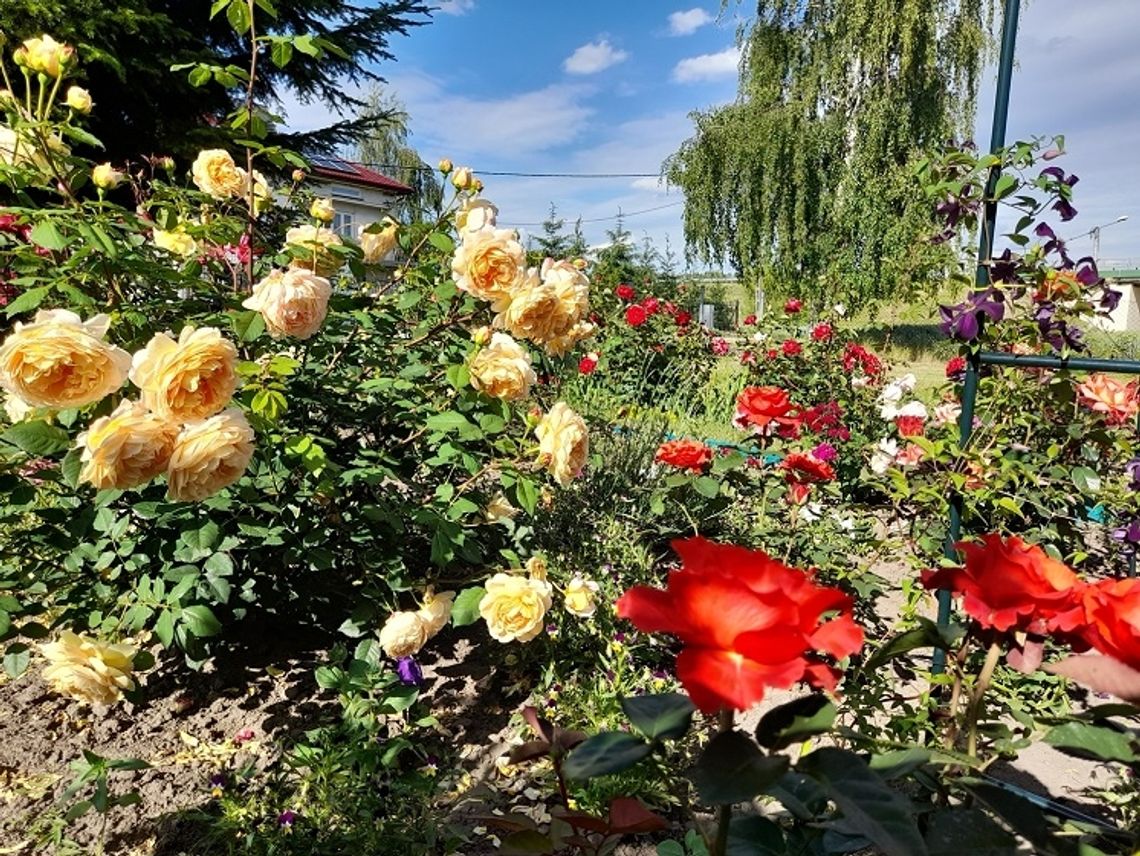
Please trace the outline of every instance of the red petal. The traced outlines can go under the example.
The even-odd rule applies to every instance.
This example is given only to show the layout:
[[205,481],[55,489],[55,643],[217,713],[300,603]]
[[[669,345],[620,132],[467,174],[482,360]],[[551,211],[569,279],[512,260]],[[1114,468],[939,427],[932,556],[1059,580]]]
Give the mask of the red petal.
[[670,577],[670,594],[691,631],[693,640],[707,647],[731,650],[737,637],[744,633],[795,624],[797,613],[789,603],[771,602],[753,593],[741,582],[725,577],[701,577],[680,571]]
[[682,637],[686,636],[687,625],[671,592],[645,586],[635,586],[623,594],[616,604],[618,617],[629,619],[642,632],[661,632],[672,633]]
[[746,632],[737,637],[732,648],[749,659],[765,665],[781,665],[797,658],[802,658],[811,647],[805,637],[792,628],[781,626],[758,631]]
[[759,664],[730,651],[707,648],[687,647],[678,656],[676,666],[677,676],[695,704],[703,713],[711,714],[725,708],[747,709],[763,699],[769,670]]
[[840,659],[855,653],[861,649],[864,641],[863,629],[848,615],[843,615],[823,624],[812,636],[810,640],[813,648],[818,651],[826,652]]
[[805,681],[815,687],[822,688],[829,692],[834,691],[842,674],[839,670],[825,663],[819,662],[814,662],[807,665],[805,671]]

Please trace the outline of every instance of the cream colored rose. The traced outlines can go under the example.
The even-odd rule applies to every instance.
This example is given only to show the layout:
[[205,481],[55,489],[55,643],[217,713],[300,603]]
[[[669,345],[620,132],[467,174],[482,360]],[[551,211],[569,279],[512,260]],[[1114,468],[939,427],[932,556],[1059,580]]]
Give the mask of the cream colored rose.
[[529,558],[524,567],[531,579],[542,581],[546,581],[548,574],[548,569],[546,561],[544,557],[535,555]]
[[597,329],[593,323],[586,321],[579,321],[565,333],[546,340],[542,344],[543,348],[552,356],[561,357],[568,353],[576,347],[578,343],[593,336]]
[[[384,260],[397,246],[398,224],[390,218],[386,217],[379,223],[371,225],[361,232],[359,241],[363,255],[363,259],[366,264],[377,264]],[[384,227],[376,231],[371,231],[378,225]]]
[[243,307],[260,312],[265,322],[266,328],[273,338],[291,336],[300,339],[308,339],[319,330],[326,316],[331,290],[329,281],[304,268],[291,268],[284,271],[274,270],[257,284],[251,296],[241,303]]
[[556,338],[566,333],[564,312],[558,294],[553,286],[540,281],[537,270],[532,268],[523,284],[506,300],[495,303],[493,307],[498,313],[493,320],[493,327],[507,330],[517,338],[529,340],[540,344]]
[[52,78],[58,78],[75,62],[75,49],[69,45],[58,42],[50,36],[45,34],[37,38],[31,38],[24,41],[21,47],[14,52],[14,59],[17,64],[25,67],[34,72],[40,72]]
[[312,201],[309,212],[313,218],[325,223],[329,223],[333,221],[335,216],[335,209],[331,198],[325,197],[323,198],[316,198]]
[[90,484],[97,489],[126,489],[145,484],[166,470],[179,430],[177,426],[156,416],[139,402],[124,401],[109,415],[97,419],[77,438],[77,447],[82,450],[79,480]]
[[223,199],[242,195],[247,185],[247,177],[237,167],[230,153],[221,149],[201,150],[192,165],[191,170],[193,182],[201,190],[216,199]]
[[483,519],[486,523],[493,524],[513,519],[519,513],[519,509],[513,506],[507,499],[504,494],[500,492],[490,499],[483,511]]
[[64,630],[57,641],[40,645],[40,651],[50,663],[43,673],[44,680],[57,692],[90,704],[111,704],[121,699],[124,691],[133,690],[136,685],[133,675],[133,661],[138,652],[133,646],[118,644],[108,644]]
[[0,347],[0,386],[32,406],[59,409],[84,406],[98,401],[121,387],[130,367],[130,354],[103,341],[110,324],[108,315],[96,315],[84,322],[77,314],[66,310],[40,310],[31,324],[18,323]]
[[[0,163],[10,166],[23,165],[31,165],[43,172],[48,171],[51,165],[49,159],[44,153],[43,142],[38,142],[26,133],[19,133],[7,126],[0,124]],[[52,134],[39,139],[46,141],[46,149],[53,154],[65,156],[70,154],[70,149],[58,135]]]
[[173,230],[166,231],[158,229],[153,230],[153,239],[155,246],[173,254],[185,258],[197,253],[197,242],[180,226]]
[[436,593],[429,589],[425,596],[418,614],[424,623],[428,639],[432,638],[445,627],[450,619],[455,593],[451,591]]
[[5,394],[4,406],[4,410],[9,422],[14,424],[25,420],[34,414],[35,408],[32,407],[16,395],[9,392]]
[[481,616],[485,621],[491,636],[498,641],[504,643],[515,641],[528,642],[543,631],[545,614],[552,604],[552,590],[549,583],[525,577],[497,572],[485,585],[485,594],[480,601],[478,608]]
[[489,201],[479,197],[471,197],[463,201],[455,215],[456,227],[461,234],[468,232],[477,232],[482,229],[495,227],[498,213],[497,207]]
[[514,230],[485,227],[478,231],[463,232],[463,239],[457,249],[452,262],[452,271],[457,287],[477,298],[495,303],[508,300],[522,284],[527,274],[525,252]]
[[465,166],[455,169],[451,176],[451,182],[458,190],[463,190],[473,186],[474,180],[474,175],[471,168]]
[[253,455],[255,436],[245,416],[239,409],[231,408],[213,417],[186,425],[178,436],[167,467],[168,498],[174,501],[200,501],[209,497],[240,479]]
[[343,242],[339,235],[329,229],[306,224],[289,229],[286,234],[286,242],[294,251],[292,265],[314,271],[317,275],[328,278],[337,272],[343,264],[345,258],[327,248],[331,246],[341,246]]
[[385,654],[394,659],[415,655],[424,645],[429,637],[427,624],[418,612],[408,611],[399,611],[391,614],[381,629],[379,635],[379,643]]
[[530,355],[511,336],[501,333],[494,333],[489,344],[481,348],[472,359],[469,368],[471,386],[491,397],[511,401],[526,397],[537,378],[532,366]]
[[597,611],[597,594],[600,586],[594,581],[585,579],[580,576],[575,576],[567,585],[564,591],[564,606],[567,611],[579,617],[589,618]]
[[68,88],[66,95],[66,102],[67,106],[79,113],[85,114],[90,113],[93,106],[93,101],[89,92],[81,87],[77,86],[72,86]]
[[96,187],[103,189],[112,189],[118,186],[126,176],[122,171],[115,169],[109,162],[95,166],[92,171],[92,180]]
[[564,487],[580,473],[587,462],[589,446],[588,429],[584,420],[563,402],[557,402],[541,420],[535,430],[535,434],[539,441],[539,464],[548,470],[560,486]]
[[219,412],[229,403],[238,384],[236,369],[237,351],[234,345],[223,337],[218,329],[185,326],[176,341],[166,334],[155,334],[144,349],[133,355],[129,378],[142,392],[142,402],[162,418],[179,423],[203,419]]

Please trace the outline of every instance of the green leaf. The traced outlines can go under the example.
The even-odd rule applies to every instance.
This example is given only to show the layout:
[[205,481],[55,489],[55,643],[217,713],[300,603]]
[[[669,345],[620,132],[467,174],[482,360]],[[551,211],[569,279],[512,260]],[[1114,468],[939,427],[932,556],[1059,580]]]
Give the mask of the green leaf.
[[684,735],[690,727],[695,708],[688,697],[679,693],[666,693],[662,694],[627,697],[621,699],[621,706],[633,725],[643,734],[650,739],[677,739]]
[[12,643],[7,648],[3,660],[3,667],[6,673],[12,678],[19,678],[26,670],[30,662],[31,652],[27,645],[23,643]]
[[447,432],[456,431],[473,425],[464,415],[456,411],[446,411],[428,417],[425,424],[429,430]]
[[230,313],[230,318],[235,334],[242,343],[249,343],[255,341],[265,330],[264,318],[259,312],[248,310],[250,311]]
[[240,2],[231,2],[226,11],[227,19],[235,33],[240,36],[245,34],[250,28],[252,24],[252,17],[246,3]]
[[220,633],[222,626],[209,607],[202,604],[195,604],[182,609],[181,620],[195,637],[210,637]]
[[844,832],[860,834],[870,840],[887,856],[927,856],[927,849],[915,822],[915,808],[911,801],[891,788],[869,768],[866,762],[853,753],[826,746],[802,757],[796,770],[813,778],[822,785],[830,798],[844,815]]
[[480,617],[478,605],[487,591],[482,587],[476,587],[463,590],[456,597],[452,606],[451,619],[453,626],[458,627],[466,626],[475,623]]
[[779,749],[812,736],[830,731],[835,721],[837,713],[835,705],[822,694],[813,694],[786,703],[764,714],[757,727],[755,734],[758,744],[770,749]]
[[52,220],[42,220],[31,229],[29,237],[32,243],[50,250],[57,251],[65,249],[69,243]]
[[649,755],[651,751],[651,745],[635,735],[625,732],[603,732],[588,739],[575,748],[565,759],[563,770],[566,776],[573,779],[585,779],[619,772],[631,767]]
[[685,847],[681,843],[674,841],[666,841],[658,844],[656,850],[656,856],[686,856]]
[[65,483],[71,488],[76,489],[79,483],[79,477],[82,467],[82,454],[81,450],[77,448],[72,448],[63,459],[61,463],[61,473]]
[[1,637],[7,634],[11,628],[11,623],[12,625],[10,614],[6,611],[0,608],[0,637]]
[[24,291],[7,305],[5,310],[6,316],[10,318],[16,315],[38,308],[50,291],[52,286],[42,286],[28,289]]
[[964,629],[958,626],[942,628],[929,619],[918,618],[919,626],[892,637],[865,662],[862,669],[867,672],[873,671],[893,659],[918,648],[939,648],[950,649],[964,633]]
[[704,805],[724,805],[749,801],[766,790],[783,776],[789,765],[788,759],[780,755],[765,756],[753,741],[740,732],[735,730],[718,734],[705,748],[692,771],[691,777]]
[[60,428],[40,420],[24,422],[11,426],[0,435],[0,439],[17,447],[29,455],[37,457],[52,455],[68,447],[70,442],[67,432]]
[[780,826],[767,818],[756,816],[732,818],[729,827],[729,835],[726,856],[787,856],[789,850]]
[[452,253],[455,248],[454,240],[448,235],[439,231],[434,231],[428,235],[428,241],[436,248],[445,253]]
[[1000,176],[995,184],[994,197],[995,200],[1000,200],[1011,194],[1018,187],[1018,180],[1016,176],[1006,173]]
[[1069,754],[1092,759],[1108,761],[1135,762],[1138,758],[1134,746],[1134,742],[1130,736],[1111,727],[1079,722],[1069,722],[1051,729],[1044,737],[1045,742]]
[[172,646],[174,635],[174,616],[171,610],[165,608],[160,614],[153,628],[156,636],[165,648]]
[[293,46],[287,39],[278,39],[273,42],[271,50],[271,59],[274,65],[280,68],[285,67],[290,61],[293,55]]
[[693,481],[693,486],[696,491],[707,498],[714,498],[719,494],[720,488],[720,483],[711,477],[705,476],[701,476]]
[[1070,474],[1073,482],[1077,489],[1083,494],[1095,494],[1099,492],[1101,488],[1101,480],[1098,474],[1092,469],[1085,467],[1074,467]]
[[537,485],[531,480],[520,475],[515,486],[515,495],[518,505],[525,510],[528,514],[533,516],[539,497],[539,490]]

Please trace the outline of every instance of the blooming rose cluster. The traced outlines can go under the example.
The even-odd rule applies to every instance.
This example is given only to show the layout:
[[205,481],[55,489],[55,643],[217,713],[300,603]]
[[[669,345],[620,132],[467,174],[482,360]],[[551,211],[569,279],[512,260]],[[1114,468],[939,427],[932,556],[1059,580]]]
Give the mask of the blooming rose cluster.
[[394,659],[411,657],[418,653],[426,643],[441,631],[449,621],[455,594],[451,591],[436,593],[429,587],[418,609],[392,613],[379,632],[379,643],[385,654]]
[[1051,637],[1080,651],[1090,648],[1140,671],[1140,579],[1104,579],[1087,583],[1062,562],[1050,557],[1039,546],[1027,544],[1017,537],[988,534],[978,543],[963,542],[956,545],[965,557],[963,566],[924,572],[922,580],[927,589],[947,589],[963,597],[963,610],[983,628],[1001,633]]
[[160,333],[133,356],[105,341],[110,318],[100,314],[85,321],[68,310],[40,310],[31,323],[18,322],[0,347],[0,385],[9,393],[9,414],[29,415],[36,408],[62,409],[88,406],[118,391],[128,379],[140,390],[139,400],[122,400],[110,414],[94,420],[78,438],[81,460],[79,479],[99,489],[125,489],[139,486],[165,472],[169,497],[177,502],[202,500],[239,479],[252,456],[254,435],[242,411],[227,407],[237,386],[236,349],[217,329],[185,327],[177,340]]
[[863,645],[863,630],[853,621],[851,600],[838,589],[817,585],[810,572],[787,567],[761,551],[715,543],[698,537],[672,543],[681,561],[681,568],[670,573],[664,590],[639,585],[627,591],[617,602],[617,614],[645,632],[670,633],[684,645],[676,660],[676,675],[696,706],[706,714],[725,709],[745,710],[762,700],[768,687],[787,688],[800,681],[833,690],[841,673],[823,657],[840,660],[858,651]]

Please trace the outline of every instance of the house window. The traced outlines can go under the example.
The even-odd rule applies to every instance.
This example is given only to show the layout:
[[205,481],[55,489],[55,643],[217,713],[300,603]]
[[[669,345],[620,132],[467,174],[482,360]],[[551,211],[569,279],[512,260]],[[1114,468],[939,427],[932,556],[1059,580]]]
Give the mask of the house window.
[[339,198],[357,200],[363,200],[364,196],[363,191],[355,187],[339,186],[334,186],[331,190],[331,195],[335,198]]
[[351,212],[336,212],[334,216],[333,225],[333,229],[339,236],[356,239],[355,227],[354,214]]

